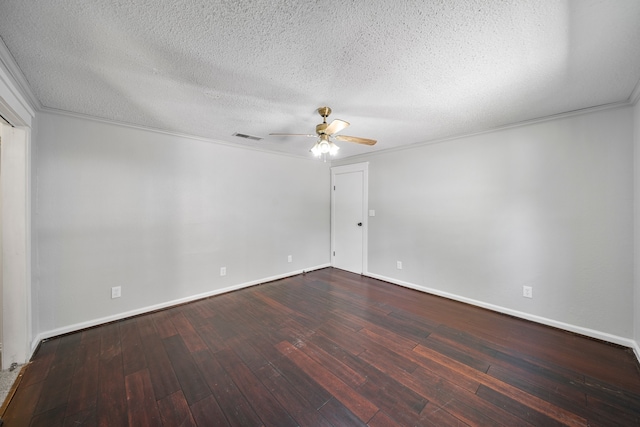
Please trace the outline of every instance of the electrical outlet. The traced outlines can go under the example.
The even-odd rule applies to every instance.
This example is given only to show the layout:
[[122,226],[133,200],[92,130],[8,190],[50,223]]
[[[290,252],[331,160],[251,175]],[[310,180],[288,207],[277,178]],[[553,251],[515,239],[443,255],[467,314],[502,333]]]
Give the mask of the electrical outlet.
[[292,262],[292,255],[288,255],[287,261],[290,263]]
[[226,267],[221,267],[220,270],[220,276],[226,276],[227,270],[226,272]]
[[530,298],[532,298],[532,287],[530,286],[523,286],[523,297]]
[[121,297],[121,287],[119,286],[115,287],[112,287],[111,290],[111,297],[112,299]]
[[402,268],[402,263],[401,261],[397,261],[397,269],[401,270],[403,267]]

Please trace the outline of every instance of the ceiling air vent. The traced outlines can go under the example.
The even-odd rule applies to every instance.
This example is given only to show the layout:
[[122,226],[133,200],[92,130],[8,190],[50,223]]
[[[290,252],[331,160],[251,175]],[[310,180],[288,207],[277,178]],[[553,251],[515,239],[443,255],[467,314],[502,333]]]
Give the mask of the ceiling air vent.
[[234,136],[242,138],[247,139],[258,141],[264,139],[261,137],[255,136],[246,134],[238,133],[237,132],[232,135]]

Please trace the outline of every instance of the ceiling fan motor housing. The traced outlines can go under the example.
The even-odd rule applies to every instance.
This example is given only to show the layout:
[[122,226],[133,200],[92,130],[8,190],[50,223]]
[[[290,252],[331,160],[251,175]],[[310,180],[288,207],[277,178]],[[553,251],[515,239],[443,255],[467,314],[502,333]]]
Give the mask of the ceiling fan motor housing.
[[325,134],[325,129],[327,128],[328,124],[325,122],[322,123],[317,125],[316,128],[316,133],[320,135]]

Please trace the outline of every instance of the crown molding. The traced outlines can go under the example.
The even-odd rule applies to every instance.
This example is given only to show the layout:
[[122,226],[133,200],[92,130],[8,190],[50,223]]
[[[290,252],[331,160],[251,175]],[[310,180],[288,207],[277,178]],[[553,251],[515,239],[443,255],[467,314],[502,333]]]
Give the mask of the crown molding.
[[28,105],[23,105],[29,109],[32,116],[35,116],[35,111],[39,111],[43,106],[34,94],[27,80],[22,71],[17,64],[13,56],[1,37],[0,39],[0,64],[3,65],[16,89],[20,92],[21,98],[26,98],[25,100]]
[[312,158],[308,156],[303,156],[285,152],[271,150],[258,147],[254,147],[236,144],[227,141],[211,138],[204,137],[183,133],[157,128],[145,126],[114,120],[78,113],[46,107],[41,107],[38,112],[69,117],[122,127],[186,139],[207,143],[212,143],[237,149],[241,149],[275,155],[308,160],[313,162],[317,162],[317,158]]
[[[341,165],[345,161],[351,162],[356,161],[364,161],[373,156],[412,149],[424,146],[438,144],[470,137],[522,127],[587,114],[602,111],[628,107],[634,105],[630,98],[625,101],[606,104],[566,112],[499,126],[475,132],[462,133],[454,135],[400,146],[376,151],[369,153],[337,159],[332,162],[332,166]],[[636,94],[636,102],[638,97],[640,94]],[[640,82],[636,89],[640,86]]]

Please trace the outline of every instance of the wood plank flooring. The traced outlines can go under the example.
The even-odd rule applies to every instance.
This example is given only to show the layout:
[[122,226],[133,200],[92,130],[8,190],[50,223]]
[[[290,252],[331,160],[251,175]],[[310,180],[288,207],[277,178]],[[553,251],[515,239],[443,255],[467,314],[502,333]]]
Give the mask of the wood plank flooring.
[[4,416],[5,426],[374,426],[640,426],[640,368],[631,350],[331,268],[312,272],[43,341],[28,367]]

